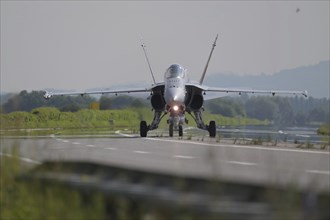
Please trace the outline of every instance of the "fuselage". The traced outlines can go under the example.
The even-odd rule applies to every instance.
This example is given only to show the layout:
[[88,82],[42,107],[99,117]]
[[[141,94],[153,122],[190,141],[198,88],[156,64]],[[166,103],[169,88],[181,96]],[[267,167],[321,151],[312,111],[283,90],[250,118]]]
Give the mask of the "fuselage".
[[164,90],[164,97],[166,104],[166,111],[169,111],[172,115],[176,112],[183,112],[185,108],[185,104],[186,92],[185,86],[188,81],[187,71],[181,65],[177,64],[173,64],[166,70],[164,78],[165,87]]

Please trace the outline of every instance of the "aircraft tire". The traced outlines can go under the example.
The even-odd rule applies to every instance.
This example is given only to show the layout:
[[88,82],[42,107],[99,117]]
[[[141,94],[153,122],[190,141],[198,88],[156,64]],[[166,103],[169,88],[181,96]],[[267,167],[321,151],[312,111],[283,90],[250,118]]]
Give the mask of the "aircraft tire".
[[172,137],[173,137],[173,126],[174,128],[173,124],[170,124],[169,127],[169,136]]
[[209,127],[208,128],[209,132],[209,136],[211,137],[215,137],[216,135],[216,125],[215,121],[210,121]]
[[183,129],[182,125],[179,125],[179,136],[182,137],[183,135]]
[[141,121],[140,124],[140,136],[143,137],[147,137],[148,127],[146,121]]

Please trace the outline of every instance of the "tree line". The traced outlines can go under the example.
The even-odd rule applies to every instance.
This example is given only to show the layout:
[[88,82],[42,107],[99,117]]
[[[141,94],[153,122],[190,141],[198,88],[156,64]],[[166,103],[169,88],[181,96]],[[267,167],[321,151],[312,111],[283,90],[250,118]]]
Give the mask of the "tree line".
[[[330,110],[330,100],[325,98],[321,99],[317,99],[312,97],[307,98],[301,97],[263,96],[253,96],[241,95],[243,96],[225,97],[205,101],[205,109],[213,114],[219,114],[228,117],[244,117],[253,118],[261,120],[267,120],[277,125],[294,126],[301,126],[313,124],[329,124]],[[29,112],[33,109],[44,106],[57,108],[63,112],[75,112],[79,110],[88,108],[93,109],[107,110],[112,109],[121,109],[129,107],[137,108],[142,107],[150,107],[149,101],[145,99],[136,98],[124,95],[118,96],[110,96],[104,95],[98,98],[87,95],[81,96],[56,96],[47,100],[43,98],[43,91],[36,91],[28,92],[24,90],[19,93],[8,98],[1,106],[1,113],[8,113],[16,111],[25,111]]]
[[119,109],[130,107],[143,107],[148,106],[148,102],[140,99],[125,95],[112,97],[104,95],[99,98],[93,97],[89,95],[77,96],[55,96],[49,99],[44,99],[43,94],[44,96],[44,91],[37,91],[27,92],[25,89],[18,94],[12,95],[8,98],[2,97],[7,100],[7,101],[2,104],[0,109],[2,113],[8,113],[16,111],[25,111],[29,112],[34,109],[40,107],[54,107],[58,108],[61,112],[76,112],[82,109],[94,108],[102,110]]
[[230,117],[239,115],[243,117],[255,118],[261,120],[268,120],[276,125],[293,126],[302,126],[314,124],[330,124],[330,100],[325,98],[321,99],[317,99],[312,97],[307,98],[301,97],[263,96],[251,96],[243,95],[239,97],[227,97],[206,101],[205,106],[211,113],[224,115],[225,116]]

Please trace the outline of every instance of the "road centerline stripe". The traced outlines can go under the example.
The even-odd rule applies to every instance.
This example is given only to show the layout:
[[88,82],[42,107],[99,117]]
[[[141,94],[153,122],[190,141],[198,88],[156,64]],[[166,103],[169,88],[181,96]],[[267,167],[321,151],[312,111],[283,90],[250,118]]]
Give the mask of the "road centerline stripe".
[[110,150],[117,150],[117,148],[112,147],[108,147],[103,149]]
[[133,151],[134,153],[145,154],[150,154],[151,152],[146,151],[142,151],[136,150],[138,151]]
[[259,164],[256,163],[246,162],[236,161],[226,161],[226,163],[234,164],[239,165],[254,166]]
[[191,156],[181,155],[173,155],[174,158],[187,159],[193,159],[196,157]]
[[307,173],[321,174],[326,175],[330,175],[330,171],[318,170],[306,170]]

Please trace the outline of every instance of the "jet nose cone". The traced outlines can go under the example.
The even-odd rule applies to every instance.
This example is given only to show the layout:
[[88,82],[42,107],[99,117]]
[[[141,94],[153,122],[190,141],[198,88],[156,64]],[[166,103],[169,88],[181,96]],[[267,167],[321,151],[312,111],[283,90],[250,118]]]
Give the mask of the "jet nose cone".
[[184,101],[184,92],[182,90],[178,89],[170,89],[170,90],[166,92],[165,97],[166,102],[170,105],[178,103],[183,103]]

